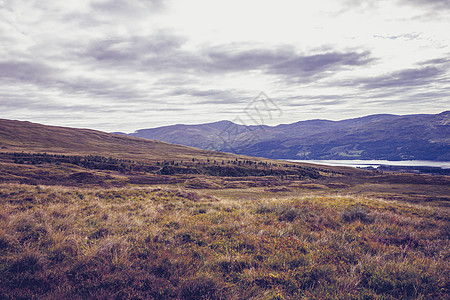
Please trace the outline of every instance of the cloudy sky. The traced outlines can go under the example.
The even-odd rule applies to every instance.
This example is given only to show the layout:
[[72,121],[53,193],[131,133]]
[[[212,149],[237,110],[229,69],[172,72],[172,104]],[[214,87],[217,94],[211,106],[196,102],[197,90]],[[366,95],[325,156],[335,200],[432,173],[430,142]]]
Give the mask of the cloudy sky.
[[27,120],[46,124],[130,132],[137,129],[182,123],[189,124],[228,120],[249,124],[260,123],[272,125],[316,118],[336,120],[378,113],[410,114],[415,113],[439,113],[450,108],[450,0],[318,0],[314,1],[274,0],[229,0],[225,1],[205,0],[0,0],[0,118]]

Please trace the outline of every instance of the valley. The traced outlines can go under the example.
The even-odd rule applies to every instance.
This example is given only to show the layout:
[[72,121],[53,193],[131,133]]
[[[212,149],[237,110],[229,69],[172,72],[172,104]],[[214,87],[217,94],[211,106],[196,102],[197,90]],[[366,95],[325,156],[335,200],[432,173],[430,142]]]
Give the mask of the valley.
[[422,299],[446,299],[450,292],[449,235],[450,176],[361,170],[355,168],[291,162],[217,152],[82,129],[64,128],[2,120],[0,130],[0,293],[2,299],[56,298],[93,299]]

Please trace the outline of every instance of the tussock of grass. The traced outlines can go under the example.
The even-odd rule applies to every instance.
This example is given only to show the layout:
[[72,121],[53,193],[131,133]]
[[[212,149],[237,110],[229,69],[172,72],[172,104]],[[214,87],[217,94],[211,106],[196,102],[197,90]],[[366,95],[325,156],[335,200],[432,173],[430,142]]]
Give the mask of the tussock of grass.
[[347,222],[352,222],[358,220],[364,223],[368,223],[369,224],[374,222],[375,218],[370,214],[369,210],[363,207],[358,205],[358,206],[348,209],[342,213],[342,219]]
[[258,190],[241,192],[217,193],[207,189],[190,190],[183,187],[138,187],[99,189],[81,189],[62,187],[37,187],[22,185],[1,185],[0,190],[0,299],[31,298],[186,299],[446,299],[450,292],[450,276],[448,231],[450,218],[446,208],[430,207],[351,196],[271,194],[258,198]]

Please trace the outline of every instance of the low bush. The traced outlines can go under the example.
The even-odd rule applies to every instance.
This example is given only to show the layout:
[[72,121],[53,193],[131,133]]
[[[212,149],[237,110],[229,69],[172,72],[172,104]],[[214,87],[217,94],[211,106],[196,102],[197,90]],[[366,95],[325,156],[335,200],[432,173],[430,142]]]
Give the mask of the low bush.
[[358,205],[358,206],[348,209],[342,213],[342,217],[343,221],[348,222],[352,222],[358,220],[362,222],[363,223],[367,223],[369,224],[374,222],[375,221],[375,217],[371,215],[369,210],[363,207]]

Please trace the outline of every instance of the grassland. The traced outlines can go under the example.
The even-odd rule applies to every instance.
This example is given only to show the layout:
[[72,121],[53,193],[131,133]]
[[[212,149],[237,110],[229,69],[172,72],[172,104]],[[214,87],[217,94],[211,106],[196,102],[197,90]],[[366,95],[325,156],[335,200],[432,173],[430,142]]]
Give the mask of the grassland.
[[[385,173],[288,163],[209,152],[133,139],[139,146],[135,153],[127,138],[115,146],[114,141],[104,141],[117,136],[105,134],[100,143],[88,133],[76,131],[80,146],[64,144],[74,137],[64,138],[64,129],[49,128],[55,141],[45,146],[39,126],[24,130],[16,140],[6,129],[0,135],[3,147],[0,161],[0,299],[389,299],[448,299],[450,295],[450,176],[440,176]],[[144,145],[153,145],[155,153],[147,152]]]
[[449,294],[449,216],[446,208],[346,195],[318,195],[308,190],[297,189],[275,192],[262,187],[240,189],[194,190],[180,186],[165,186],[110,188],[83,188],[2,184],[0,188],[1,205],[0,222],[0,296],[7,299],[52,298],[204,299],[446,299]]

